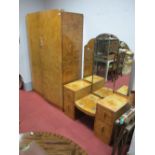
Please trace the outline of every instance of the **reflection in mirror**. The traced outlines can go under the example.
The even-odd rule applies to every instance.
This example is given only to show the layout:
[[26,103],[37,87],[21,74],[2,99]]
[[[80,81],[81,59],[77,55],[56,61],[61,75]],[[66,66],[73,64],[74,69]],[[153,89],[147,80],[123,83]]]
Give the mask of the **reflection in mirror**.
[[[104,77],[95,75],[94,75],[92,80],[92,76],[93,71],[94,55],[94,51],[95,39],[93,38],[85,45],[84,50],[84,80],[85,80],[91,83],[92,91],[96,91],[97,90],[104,85]],[[92,83],[93,81],[93,85]]]
[[[100,34],[102,35],[98,35],[95,39],[94,51],[93,70],[93,75],[97,75],[105,78],[105,84],[99,89],[93,92],[97,95],[101,97],[105,97],[112,94],[113,92],[113,83],[116,78],[116,74],[115,70],[116,66],[116,59],[118,54],[119,46],[119,39],[115,36],[111,34]],[[107,81],[111,81],[111,86],[106,84],[109,82]],[[109,73],[110,75],[110,80],[109,77]],[[94,77],[93,80],[94,82]]]
[[119,46],[119,42],[118,38],[113,35],[109,34],[102,34],[98,36],[97,36],[95,40],[94,58],[93,73],[97,75],[104,76],[104,77],[107,82],[108,74],[108,69],[110,68],[109,65],[114,62],[115,59],[118,52]]
[[102,34],[97,36],[95,39],[91,39],[85,47],[84,56],[84,79],[92,83],[92,92],[96,95],[101,97],[101,98],[105,97],[114,93],[118,93],[122,95],[129,95],[128,88],[130,77],[130,73],[131,73],[134,54],[131,52],[128,46],[125,42],[119,40],[115,35],[109,34],[105,33],[107,34]]
[[116,62],[116,78],[114,82],[114,86],[113,88],[115,92],[126,96],[130,93],[128,89],[129,87],[131,71],[132,71],[132,67],[134,56],[133,52],[131,52],[131,51],[127,45],[127,44],[121,41],[120,44],[119,51]]

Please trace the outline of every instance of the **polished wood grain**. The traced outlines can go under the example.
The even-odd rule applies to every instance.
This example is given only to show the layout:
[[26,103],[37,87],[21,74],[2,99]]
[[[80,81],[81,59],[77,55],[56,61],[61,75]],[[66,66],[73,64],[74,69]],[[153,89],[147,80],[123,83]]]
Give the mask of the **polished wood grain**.
[[111,138],[113,130],[113,125],[110,125],[102,121],[98,120],[99,121],[95,121],[95,127],[94,125],[95,131],[95,135],[105,143],[108,144],[110,144],[111,140]]
[[62,67],[61,63],[62,59],[62,49],[61,44],[62,38],[61,33],[61,11],[57,10],[52,10],[54,11],[44,11],[40,13],[40,39],[40,46],[41,59],[42,69],[42,73],[43,81],[42,79],[43,94],[46,99],[60,108],[64,107],[63,106],[62,93]]
[[123,95],[127,95],[128,93],[128,86],[124,85],[122,86],[118,89],[117,88],[116,92],[122,94]]
[[65,114],[69,116],[70,118],[75,119],[75,101],[87,95],[91,92],[91,84],[89,82],[82,80],[78,80],[73,82],[72,82],[65,85],[64,86],[64,110]]
[[19,147],[20,147],[20,151],[25,150],[30,147],[27,146],[31,145],[32,142],[37,144],[44,150],[47,155],[87,155],[87,153],[78,145],[71,140],[66,138],[62,136],[61,135],[44,132],[29,132],[31,133],[27,133],[21,134],[20,142]]
[[74,103],[75,97],[74,96],[74,92],[65,88],[64,89],[64,113],[68,116],[73,119],[75,119],[75,107]]
[[110,125],[113,125],[114,119],[114,113],[111,112],[111,111],[101,107],[100,105],[97,105],[96,120],[97,120],[101,121]]
[[98,137],[105,143],[109,144],[111,141],[112,133],[114,125],[114,121],[118,118],[125,112],[128,110],[128,99],[122,96],[117,94],[112,94],[114,95],[110,95],[98,101],[97,106],[95,118],[94,129],[94,131],[97,137]]
[[91,84],[83,80],[76,80],[78,81],[71,82],[63,86],[66,88],[70,89],[70,90],[75,92],[87,87],[91,85]]
[[96,75],[91,76],[93,75],[91,75],[89,76],[84,77],[84,81],[85,80],[91,83],[92,85],[92,92],[93,92],[103,87],[105,82],[105,79],[103,77]]
[[34,90],[40,94],[41,95],[43,95],[42,80],[42,73],[40,69],[40,68],[34,66],[31,70],[32,77],[32,81],[33,85],[32,83],[33,90]]
[[90,40],[89,40],[87,44],[85,45],[84,50],[84,77],[87,76],[92,75],[93,71],[93,62],[94,48],[95,39],[94,38]]
[[39,12],[32,13],[27,16],[27,20],[28,34],[30,50],[32,79],[33,89],[41,94],[50,103],[55,105],[61,109],[63,109],[63,84],[79,79],[80,79],[81,75],[81,66],[82,62],[81,55],[82,57],[83,23],[83,15],[74,13],[65,12],[61,10],[48,10]]
[[98,104],[104,107],[113,112],[116,112],[126,105],[128,102],[128,100],[126,98],[116,94],[115,94],[108,96],[98,102]]
[[40,15],[35,13],[31,13],[33,14],[28,14],[26,17],[27,28],[28,36],[29,49],[30,63],[31,69],[32,81],[32,85],[33,89],[42,95],[43,95],[42,84],[42,71],[41,67],[40,52],[40,48],[39,39],[38,39],[40,35],[39,24]]
[[69,82],[77,80],[81,78],[81,74],[82,56],[82,51],[83,33],[83,15],[81,14],[72,13],[68,12],[62,12],[62,42],[63,56],[62,60],[63,60],[62,66],[63,70],[63,84],[69,83]]
[[99,99],[100,101],[100,98],[92,94],[90,94],[76,101],[75,102],[75,106],[81,111],[89,116],[95,117],[96,111],[96,106]]
[[113,94],[113,89],[107,87],[103,87],[93,92],[95,94],[98,96],[101,96],[99,97],[104,98],[108,96]]

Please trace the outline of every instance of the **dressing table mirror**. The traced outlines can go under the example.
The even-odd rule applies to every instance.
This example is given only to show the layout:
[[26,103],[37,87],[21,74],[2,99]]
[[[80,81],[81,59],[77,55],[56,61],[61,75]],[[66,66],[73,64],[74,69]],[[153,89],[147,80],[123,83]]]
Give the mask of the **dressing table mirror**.
[[90,82],[91,84],[91,92],[95,95],[99,96],[101,98],[111,95],[114,93],[119,94],[123,96],[128,96],[130,93],[129,87],[130,81],[130,74],[132,70],[133,59],[134,55],[131,51],[129,47],[125,42],[121,41],[120,41],[118,37],[112,34],[111,34],[106,33],[98,35],[96,38],[92,38],[87,44],[84,49],[84,78],[85,80]]

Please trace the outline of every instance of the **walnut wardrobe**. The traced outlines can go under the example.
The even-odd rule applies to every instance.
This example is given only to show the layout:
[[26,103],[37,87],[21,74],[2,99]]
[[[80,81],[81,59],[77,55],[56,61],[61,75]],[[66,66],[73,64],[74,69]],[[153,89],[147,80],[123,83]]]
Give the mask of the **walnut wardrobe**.
[[82,53],[83,27],[83,15],[75,13],[65,12],[61,10],[50,10],[46,11],[38,12],[28,14],[26,19],[27,23],[27,27],[29,46],[31,64],[32,84],[33,89],[40,94],[51,103],[55,104],[55,105],[61,109],[63,109],[63,85],[81,78]]

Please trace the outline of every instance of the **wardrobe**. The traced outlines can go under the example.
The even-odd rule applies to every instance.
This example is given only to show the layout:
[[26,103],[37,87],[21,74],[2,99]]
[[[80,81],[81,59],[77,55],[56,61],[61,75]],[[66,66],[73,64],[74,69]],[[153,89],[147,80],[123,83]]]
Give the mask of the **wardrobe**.
[[30,61],[31,67],[32,81],[32,85],[33,89],[40,94],[47,100],[61,109],[63,109],[63,85],[70,82],[77,80],[81,78],[82,53],[83,31],[83,15],[75,13],[67,12],[60,10],[48,10],[46,11],[37,12],[28,14],[26,18],[28,36],[29,48]]

